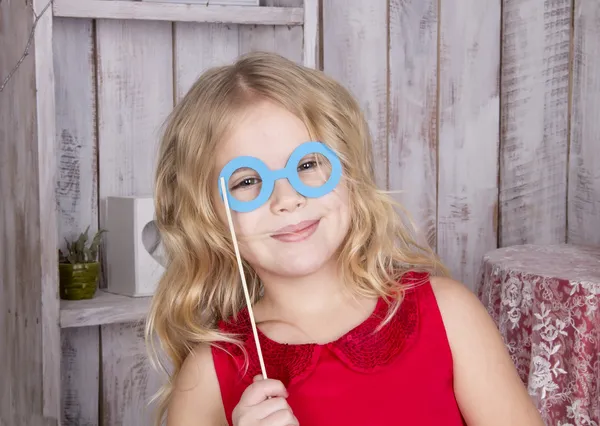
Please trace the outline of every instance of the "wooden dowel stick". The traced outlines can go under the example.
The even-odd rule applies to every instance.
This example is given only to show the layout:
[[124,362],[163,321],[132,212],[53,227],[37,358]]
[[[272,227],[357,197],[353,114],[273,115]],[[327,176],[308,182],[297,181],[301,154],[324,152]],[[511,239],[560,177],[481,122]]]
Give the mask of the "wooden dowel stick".
[[222,176],[220,179],[221,188],[226,209],[227,218],[236,256],[240,277],[241,279],[250,319],[255,342],[262,373],[264,379],[267,379],[266,369],[259,340],[255,321],[248,289],[246,281],[236,236],[234,229],[231,213],[229,206],[225,180]]

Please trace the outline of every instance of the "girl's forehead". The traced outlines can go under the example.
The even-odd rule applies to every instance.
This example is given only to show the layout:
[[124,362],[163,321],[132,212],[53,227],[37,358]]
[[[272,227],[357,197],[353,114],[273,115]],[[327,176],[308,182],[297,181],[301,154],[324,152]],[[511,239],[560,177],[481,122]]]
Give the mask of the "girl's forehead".
[[310,137],[305,125],[299,118],[282,108],[272,105],[262,106],[248,111],[236,124],[226,139],[221,142],[217,149],[217,166],[222,167],[231,160],[239,156],[250,156],[258,158],[271,168],[279,168],[284,167],[293,150],[303,143],[309,141]]
[[309,138],[295,139],[282,139],[269,144],[267,141],[257,142],[250,145],[245,145],[243,149],[239,149],[229,150],[222,158],[222,160],[218,161],[218,165],[222,167],[227,163],[237,157],[244,156],[248,156],[258,158],[271,169],[279,169],[284,167],[295,149],[303,143],[309,141]]

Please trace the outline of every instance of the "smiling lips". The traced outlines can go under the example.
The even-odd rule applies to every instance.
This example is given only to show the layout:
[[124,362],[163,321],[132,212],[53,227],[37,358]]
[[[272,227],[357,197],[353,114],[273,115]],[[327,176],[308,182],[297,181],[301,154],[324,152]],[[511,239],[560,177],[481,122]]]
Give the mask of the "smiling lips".
[[297,224],[284,227],[279,229],[272,235],[271,234],[272,238],[276,239],[283,242],[299,242],[304,240],[308,238],[315,232],[318,227],[320,220],[311,220],[309,221],[304,221]]

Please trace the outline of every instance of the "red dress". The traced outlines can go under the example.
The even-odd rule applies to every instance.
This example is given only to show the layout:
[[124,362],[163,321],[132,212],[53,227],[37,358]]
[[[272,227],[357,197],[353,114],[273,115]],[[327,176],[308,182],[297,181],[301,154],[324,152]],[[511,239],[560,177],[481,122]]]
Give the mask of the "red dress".
[[[387,313],[388,306],[381,298],[370,317],[336,341],[326,344],[307,344],[293,345],[277,343],[258,331],[268,377],[282,380],[289,393],[288,402],[302,426],[354,425],[359,426],[381,425],[458,426],[464,424],[453,391],[453,367],[452,356],[442,320],[428,277],[422,274],[410,273],[404,279],[424,279],[425,283],[407,291],[405,298],[392,320],[378,332],[373,333]],[[253,377],[261,373],[247,310],[243,309],[237,317],[237,321],[220,322],[220,327],[223,331],[241,334],[249,357],[248,371],[243,376],[244,356],[236,345],[222,345],[230,354],[218,348],[211,349],[227,419],[230,425],[232,411],[239,401],[242,393],[251,382]]]

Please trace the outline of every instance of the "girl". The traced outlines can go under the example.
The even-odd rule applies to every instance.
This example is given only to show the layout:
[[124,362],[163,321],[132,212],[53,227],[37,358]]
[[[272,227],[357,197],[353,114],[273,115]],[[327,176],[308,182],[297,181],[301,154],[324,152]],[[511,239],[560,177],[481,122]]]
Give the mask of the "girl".
[[[348,91],[319,71],[307,69],[274,54],[253,53],[239,59],[234,65],[211,69],[201,76],[171,114],[162,142],[156,177],[156,217],[169,262],[154,298],[147,324],[147,338],[157,335],[173,366],[172,378],[163,390],[159,412],[169,426],[406,425],[543,425],[537,412],[518,377],[495,326],[474,295],[461,284],[443,276],[443,269],[431,250],[418,246],[396,214],[391,199],[375,187],[372,166],[371,141],[365,119]],[[246,308],[227,218],[226,201],[229,205],[251,297],[251,306]],[[254,338],[250,316],[253,312],[268,378],[261,377],[261,360]]]

